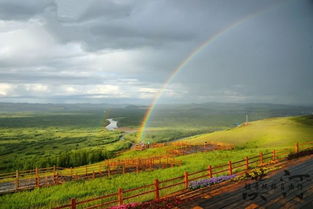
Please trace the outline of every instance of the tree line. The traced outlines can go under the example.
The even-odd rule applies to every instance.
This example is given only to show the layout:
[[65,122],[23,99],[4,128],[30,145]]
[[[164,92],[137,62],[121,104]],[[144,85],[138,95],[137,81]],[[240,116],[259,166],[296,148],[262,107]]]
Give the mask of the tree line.
[[13,165],[5,170],[12,170],[12,168],[22,170],[38,168],[55,166],[62,167],[73,167],[80,166],[97,162],[107,159],[111,158],[115,155],[113,151],[109,151],[102,149],[86,149],[82,150],[63,151],[59,155],[55,156],[50,156],[46,157],[42,156],[33,156],[29,158],[16,160]]

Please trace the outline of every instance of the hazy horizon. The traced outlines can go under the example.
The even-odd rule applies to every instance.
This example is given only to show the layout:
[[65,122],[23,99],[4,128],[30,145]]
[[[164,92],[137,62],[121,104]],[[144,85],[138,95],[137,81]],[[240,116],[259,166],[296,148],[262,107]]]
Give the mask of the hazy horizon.
[[[281,106],[285,106],[306,107],[313,107],[313,104],[293,104],[273,103],[264,103],[258,102],[260,103],[254,102],[201,102],[203,103],[197,102],[199,103],[191,102],[186,102],[184,103],[158,103],[157,105],[208,105],[220,104],[227,105],[266,105]],[[87,104],[94,105],[111,105],[136,106],[147,106],[147,107],[151,106],[151,103],[145,102],[147,103],[130,103],[124,102],[126,103],[120,102],[121,103],[101,102],[93,102],[95,103],[90,102],[86,102],[68,103],[52,103],[54,102],[47,103],[41,102],[43,103],[37,102],[39,103],[27,102],[0,102],[0,104],[16,104],[41,105],[89,105]]]

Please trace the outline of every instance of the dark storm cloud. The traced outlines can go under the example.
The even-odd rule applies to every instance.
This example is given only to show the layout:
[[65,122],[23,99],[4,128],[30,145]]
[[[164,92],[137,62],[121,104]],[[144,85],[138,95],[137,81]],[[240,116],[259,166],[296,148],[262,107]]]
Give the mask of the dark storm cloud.
[[242,101],[287,103],[301,103],[312,104],[313,88],[313,83],[310,81],[313,76],[313,51],[311,47],[313,41],[312,37],[313,31],[313,23],[312,4],[308,0],[301,5],[294,1],[289,4],[270,10],[263,15],[246,22],[236,29],[221,36],[219,41],[210,45],[187,66],[182,71],[176,78],[176,82],[184,83],[190,95],[196,95],[195,98],[207,95],[213,96],[209,100],[223,96],[225,100],[234,101]]
[[[111,49],[123,49],[145,47],[149,46],[156,47],[173,42],[183,42],[192,40],[195,35],[190,22],[186,22],[186,18],[183,10],[176,11],[175,17],[171,8],[167,8],[164,4],[152,2],[142,1],[136,1],[123,5],[118,5],[111,3],[100,1],[92,1],[90,5],[84,11],[66,15],[64,12],[60,18],[60,7],[46,13],[45,18],[47,22],[47,29],[56,36],[59,40],[64,42],[77,41],[82,42],[87,50],[101,50],[106,48]],[[71,9],[75,10],[75,6]]]
[[[59,101],[66,98],[81,100],[94,99],[102,94],[107,98],[110,90],[115,98],[137,97],[138,100],[151,99],[176,67],[198,46],[214,34],[231,24],[248,16],[264,10],[260,15],[245,21],[237,27],[225,33],[196,56],[171,83],[163,101],[173,100],[222,101],[258,101],[292,103],[313,103],[312,84],[309,78],[313,77],[311,69],[313,65],[313,27],[312,0],[237,0],[178,0],[174,1],[162,0],[155,1],[137,0],[46,0],[42,1],[0,0],[0,97],[9,101],[10,95],[16,101],[19,96],[25,101],[26,97],[41,98],[44,93]],[[56,84],[61,87],[56,91],[51,88]],[[63,87],[67,94],[60,95]]]
[[240,4],[229,1],[222,0],[216,1],[205,1],[201,0],[193,1],[143,1],[139,0],[133,1],[119,1],[123,3],[114,3],[114,1],[87,1],[86,7],[82,9],[74,4],[57,4],[56,10],[48,10],[45,15],[48,30],[61,40],[67,42],[75,40],[83,43],[87,50],[100,50],[104,48],[115,48],[122,49],[144,47],[150,46],[155,47],[171,44],[171,42],[179,42],[186,45],[195,43],[191,41],[198,41],[207,38],[218,29],[232,22],[237,19],[273,4],[273,1],[265,0],[261,4],[257,1],[241,0]]
[[0,3],[0,19],[7,20],[23,20],[28,19],[34,16],[43,12],[45,8],[46,8],[53,5],[53,0],[39,0],[41,1],[35,0],[29,0],[25,1],[21,0],[1,0]]
[[132,8],[130,4],[118,4],[110,1],[94,0],[96,1],[91,1],[84,12],[82,13],[78,19],[78,21],[87,21],[96,19],[100,18],[111,19],[124,18],[130,16],[132,11]]

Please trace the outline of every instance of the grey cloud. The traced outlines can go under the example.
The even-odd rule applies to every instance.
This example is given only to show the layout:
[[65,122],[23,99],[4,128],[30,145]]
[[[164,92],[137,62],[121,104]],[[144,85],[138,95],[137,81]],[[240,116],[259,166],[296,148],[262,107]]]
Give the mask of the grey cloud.
[[[75,40],[83,42],[88,50],[97,50],[105,48],[115,48],[122,49],[144,47],[150,46],[157,47],[170,44],[172,42],[179,42],[182,44],[187,44],[192,41],[205,39],[212,35],[215,31],[232,22],[258,10],[271,6],[273,1],[266,0],[261,4],[255,1],[242,0],[240,4],[230,1],[205,1],[201,0],[193,1],[137,1],[128,1],[124,4],[117,4],[112,1],[89,1],[90,3],[83,12],[76,14],[73,19],[63,22],[56,19],[48,19],[48,27],[60,40],[67,41]],[[59,4],[57,10],[61,9]]]
[[[150,46],[157,47],[173,42],[183,42],[193,40],[195,33],[189,27],[183,27],[191,24],[182,23],[177,17],[172,19],[169,8],[167,11],[163,11],[163,17],[159,15],[159,10],[153,10],[148,14],[141,11],[132,13],[128,15],[116,17],[112,14],[112,19],[108,18],[104,12],[103,16],[95,16],[91,19],[85,15],[80,16],[79,19],[71,22],[67,21],[61,21],[55,18],[53,14],[50,14],[56,11],[50,11],[51,13],[46,15],[46,28],[57,37],[60,41],[65,42],[75,41],[82,42],[87,50],[92,50],[113,49],[115,48],[120,49],[137,48]],[[94,15],[92,10],[87,10],[87,14]],[[115,12],[119,13],[120,9]]]
[[110,19],[108,20],[123,18],[128,17],[132,14],[132,9],[131,5],[127,4],[120,3],[118,4],[114,2],[110,1],[94,0],[89,4],[87,8],[78,19],[78,21],[87,21],[95,19],[104,17],[106,19]]
[[53,5],[53,0],[39,0],[41,1],[35,0],[29,0],[25,1],[21,0],[1,0],[0,3],[0,19],[9,20],[26,20],[38,14],[42,13],[45,9],[46,8]]
[[[175,1],[161,0],[157,1],[133,0],[110,1],[90,0],[81,1],[73,0],[41,1],[10,1],[0,1],[0,19],[27,22],[31,19],[39,20],[42,28],[53,40],[51,44],[37,50],[24,51],[26,55],[31,51],[33,56],[31,60],[26,56],[1,57],[1,45],[0,49],[0,82],[13,84],[22,83],[68,84],[82,86],[92,84],[115,84],[138,88],[145,87],[159,89],[180,63],[188,57],[199,45],[222,29],[248,16],[264,11],[252,18],[248,18],[236,27],[226,32],[195,56],[172,81],[170,91],[175,91],[181,100],[214,101],[260,101],[290,103],[313,103],[312,89],[313,43],[313,25],[312,0],[275,0],[238,0],[179,0]],[[122,57],[113,57],[111,62],[102,62],[102,54],[124,52]],[[68,98],[80,100],[91,99],[90,95],[67,95]],[[73,43],[82,48],[69,48]],[[66,96],[60,96],[58,101],[66,100]],[[177,98],[168,97],[162,99],[169,101]],[[126,83],[126,79],[132,79],[136,81]],[[125,65],[115,66],[120,63]]]
[[6,83],[7,82],[14,84],[25,83],[34,83],[36,82],[52,84],[101,84],[106,81],[106,79],[95,76],[85,77],[87,76],[79,76],[71,75],[73,76],[65,75],[61,75],[50,73],[39,72],[35,72],[31,73],[28,70],[28,72],[16,74],[17,73],[12,73],[0,72],[0,82]]

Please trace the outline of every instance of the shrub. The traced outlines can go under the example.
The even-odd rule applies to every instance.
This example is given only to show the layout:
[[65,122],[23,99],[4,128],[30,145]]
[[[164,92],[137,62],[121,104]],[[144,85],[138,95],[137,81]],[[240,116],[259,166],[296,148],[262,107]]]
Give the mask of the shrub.
[[256,168],[254,169],[249,172],[246,172],[244,175],[240,176],[236,176],[238,177],[231,179],[234,181],[238,181],[250,179],[258,180],[256,179],[261,178],[267,175],[269,172],[280,169],[282,167],[280,166],[276,167],[272,167]]
[[182,204],[183,201],[180,198],[176,197],[170,197],[168,198],[167,198],[159,200],[155,200],[147,202],[143,202],[143,203],[139,205],[134,207],[134,209],[167,209],[172,208],[181,204]]
[[295,153],[290,153],[287,157],[288,160],[296,159],[301,157],[313,154],[313,149],[308,149]]
[[189,189],[193,190],[209,186],[215,184],[225,181],[229,180],[235,177],[237,175],[228,175],[230,176],[225,176],[215,177],[208,179],[206,179],[195,181],[190,182],[189,187]]
[[128,203],[130,204],[125,204],[118,206],[114,206],[109,209],[130,209],[134,208],[140,204],[138,203]]
[[118,206],[114,206],[109,209],[165,209],[172,208],[176,206],[177,206],[183,202],[180,198],[176,197],[169,197],[167,198],[166,198],[158,200],[154,200],[146,202],[140,203],[131,203]]

